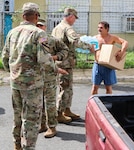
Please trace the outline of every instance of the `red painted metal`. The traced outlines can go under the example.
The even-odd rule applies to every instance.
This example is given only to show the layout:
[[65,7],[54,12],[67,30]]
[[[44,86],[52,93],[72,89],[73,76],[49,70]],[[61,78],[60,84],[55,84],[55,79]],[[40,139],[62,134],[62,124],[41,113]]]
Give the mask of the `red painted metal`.
[[[85,119],[86,121],[85,125],[86,129],[86,150],[129,150],[127,146],[118,135],[114,129],[105,117],[103,113],[101,112],[99,108],[95,102],[93,98],[89,100],[86,109]],[[119,124],[115,122],[112,123],[117,126],[119,125]]]

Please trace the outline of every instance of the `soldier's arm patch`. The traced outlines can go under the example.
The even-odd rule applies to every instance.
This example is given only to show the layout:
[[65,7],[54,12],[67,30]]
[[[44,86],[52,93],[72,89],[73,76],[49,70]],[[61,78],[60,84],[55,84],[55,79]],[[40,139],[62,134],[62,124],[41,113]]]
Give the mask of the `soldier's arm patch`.
[[40,36],[39,41],[40,44],[45,43],[47,42],[47,38],[41,37]]

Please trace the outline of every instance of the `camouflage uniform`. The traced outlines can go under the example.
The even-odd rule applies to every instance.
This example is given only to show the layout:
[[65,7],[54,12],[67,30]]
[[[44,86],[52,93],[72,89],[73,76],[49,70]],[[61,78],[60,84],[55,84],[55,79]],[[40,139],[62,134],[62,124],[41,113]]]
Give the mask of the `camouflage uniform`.
[[[57,81],[56,79],[57,75],[51,68],[45,68],[45,77],[44,94],[45,98],[46,96],[45,102],[46,106],[45,104],[47,116],[46,120],[45,118],[45,111],[43,108],[42,123],[43,124],[45,124],[47,118],[47,123],[48,127],[55,127],[57,124],[57,118],[56,101],[56,97]],[[67,57],[68,53],[68,47],[61,41],[49,35],[47,43],[44,46],[46,50],[50,53],[51,53],[52,56],[56,55],[57,56],[59,61],[61,61],[65,59]]]
[[42,30],[38,28],[34,24],[27,21],[25,21],[17,27],[13,29],[8,33],[5,45],[2,52],[2,57],[4,68],[8,71],[10,71],[11,84],[12,94],[12,98],[14,114],[14,122],[13,133],[14,141],[15,145],[21,149],[21,130],[23,129],[22,134],[23,132],[23,146],[22,146],[24,150],[34,150],[36,143],[38,134],[39,126],[41,119],[43,99],[43,94],[44,80],[44,69],[49,67],[54,73],[55,69],[55,65],[53,60],[51,56],[46,51],[42,45],[43,41],[45,44],[47,37],[46,33]]
[[[75,48],[78,47],[85,49],[90,49],[91,47],[91,45],[84,43],[81,41],[80,40],[80,35],[75,32],[72,26],[67,23],[66,20],[62,20],[53,30],[52,32],[52,36],[56,37],[65,43],[69,48],[69,54],[66,60],[63,60],[62,63],[59,63],[58,66],[64,69],[68,72],[69,72],[69,75],[61,75],[60,78],[60,86],[61,86],[59,95],[59,111],[65,111],[66,108],[70,108],[72,103],[73,89],[72,85],[73,81],[73,68],[75,64],[76,55]],[[65,15],[70,15],[70,13]]]

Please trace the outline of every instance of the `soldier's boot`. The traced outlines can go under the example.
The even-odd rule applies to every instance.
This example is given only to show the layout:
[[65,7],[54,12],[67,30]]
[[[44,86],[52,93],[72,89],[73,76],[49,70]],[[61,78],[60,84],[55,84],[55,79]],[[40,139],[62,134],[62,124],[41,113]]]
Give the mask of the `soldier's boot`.
[[55,136],[57,132],[56,133],[56,128],[54,127],[50,127],[50,129],[49,127],[45,133],[44,132],[44,137],[47,138],[51,138]]
[[21,144],[14,144],[14,150],[22,150]]
[[65,112],[64,110],[64,115],[72,118],[72,120],[76,120],[80,119],[80,115],[79,114],[75,114],[71,112],[70,108],[66,108]]
[[72,121],[72,118],[67,116],[65,116],[63,112],[58,112],[57,121],[60,123],[66,123],[64,124],[69,123]]
[[41,124],[41,128],[39,129],[39,133],[46,132],[47,128],[46,124]]

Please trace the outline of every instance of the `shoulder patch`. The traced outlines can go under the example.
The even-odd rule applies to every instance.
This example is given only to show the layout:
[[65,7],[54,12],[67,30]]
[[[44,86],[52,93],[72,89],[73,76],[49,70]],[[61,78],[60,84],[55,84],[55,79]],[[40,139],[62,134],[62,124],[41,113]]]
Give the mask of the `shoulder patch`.
[[39,43],[45,43],[49,40],[46,38],[43,37],[39,38]]

